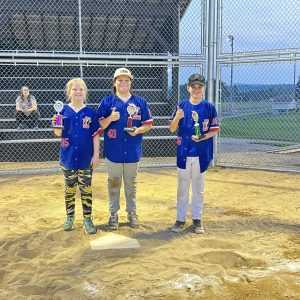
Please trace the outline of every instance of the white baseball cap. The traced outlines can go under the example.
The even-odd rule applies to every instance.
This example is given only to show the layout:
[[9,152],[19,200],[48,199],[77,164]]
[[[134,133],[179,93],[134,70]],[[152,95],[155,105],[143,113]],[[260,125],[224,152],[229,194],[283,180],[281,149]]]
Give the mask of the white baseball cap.
[[130,78],[131,79],[133,79],[133,76],[131,72],[126,68],[118,68],[115,72],[113,78],[115,79],[120,76],[126,76]]

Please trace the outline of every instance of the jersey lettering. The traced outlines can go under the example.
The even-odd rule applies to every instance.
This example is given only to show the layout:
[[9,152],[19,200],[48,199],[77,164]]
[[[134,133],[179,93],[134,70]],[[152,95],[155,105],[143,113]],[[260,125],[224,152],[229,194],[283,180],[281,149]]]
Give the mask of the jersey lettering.
[[90,117],[86,116],[85,117],[83,120],[83,128],[89,129],[90,127],[90,125],[92,121]]
[[116,132],[117,134],[116,129],[110,129],[107,134],[108,137],[111,138],[116,138]]
[[204,121],[202,123],[202,129],[204,132],[208,131],[209,121],[209,119],[204,119]]

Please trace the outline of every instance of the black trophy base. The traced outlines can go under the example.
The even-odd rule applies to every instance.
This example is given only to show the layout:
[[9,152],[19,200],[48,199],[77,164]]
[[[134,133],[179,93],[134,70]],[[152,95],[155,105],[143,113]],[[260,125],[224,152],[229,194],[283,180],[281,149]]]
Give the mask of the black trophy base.
[[135,130],[135,128],[131,127],[125,127],[123,130],[126,132],[134,132]]

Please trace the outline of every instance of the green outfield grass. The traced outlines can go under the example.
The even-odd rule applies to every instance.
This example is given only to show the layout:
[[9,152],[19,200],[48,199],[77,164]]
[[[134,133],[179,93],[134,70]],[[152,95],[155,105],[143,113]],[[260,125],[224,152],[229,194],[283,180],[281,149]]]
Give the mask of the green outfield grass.
[[228,137],[252,139],[274,140],[279,141],[300,142],[300,112],[292,112],[288,113],[283,113],[279,115],[266,114],[256,115],[237,116],[228,118],[224,118],[221,122],[221,137]]

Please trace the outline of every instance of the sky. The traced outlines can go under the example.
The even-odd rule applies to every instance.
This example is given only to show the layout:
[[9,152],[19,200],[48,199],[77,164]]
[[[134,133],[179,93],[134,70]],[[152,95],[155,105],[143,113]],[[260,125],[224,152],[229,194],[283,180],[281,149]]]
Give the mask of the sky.
[[[262,51],[279,49],[283,50],[296,48],[300,49],[300,32],[299,28],[300,20],[300,0],[278,1],[280,0],[222,0],[222,8],[217,8],[223,17],[219,23],[219,28],[222,28],[221,33],[218,37],[218,42],[221,47],[221,53],[231,53],[231,48],[230,43],[226,40],[228,35],[234,35],[234,53],[239,52]],[[292,61],[283,63],[279,62],[250,64],[246,65],[234,64],[234,83],[244,83],[255,84],[262,83],[267,84],[294,83],[294,75],[298,81],[300,73],[300,59],[296,64]],[[200,54],[201,50],[201,13],[202,9],[200,0],[192,0],[180,24],[180,53],[195,53]],[[230,81],[230,66],[224,66],[222,69],[222,80],[226,82]]]

